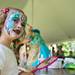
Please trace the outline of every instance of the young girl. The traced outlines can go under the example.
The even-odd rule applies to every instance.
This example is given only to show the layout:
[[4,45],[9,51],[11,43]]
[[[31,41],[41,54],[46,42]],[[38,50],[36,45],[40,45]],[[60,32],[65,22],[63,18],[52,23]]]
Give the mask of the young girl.
[[[18,72],[18,68],[15,56],[12,50],[11,48],[10,50],[10,46],[12,42],[16,39],[21,39],[19,38],[24,39],[25,31],[25,27],[27,20],[27,16],[23,13],[24,12],[19,9],[13,8],[2,8],[4,9],[0,9],[0,75],[18,75],[19,73]],[[26,72],[26,74],[23,72],[19,74],[28,75],[27,74]]]

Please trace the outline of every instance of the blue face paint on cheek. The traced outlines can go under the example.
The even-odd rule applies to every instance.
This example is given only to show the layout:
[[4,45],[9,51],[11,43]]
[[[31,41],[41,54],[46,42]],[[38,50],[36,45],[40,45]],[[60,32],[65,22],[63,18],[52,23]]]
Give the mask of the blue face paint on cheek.
[[8,32],[14,29],[14,21],[10,20],[9,19],[6,23],[6,28]]
[[14,29],[15,27],[15,21],[18,21],[20,17],[20,13],[18,12],[11,14],[7,19],[5,23],[6,28],[8,32]]

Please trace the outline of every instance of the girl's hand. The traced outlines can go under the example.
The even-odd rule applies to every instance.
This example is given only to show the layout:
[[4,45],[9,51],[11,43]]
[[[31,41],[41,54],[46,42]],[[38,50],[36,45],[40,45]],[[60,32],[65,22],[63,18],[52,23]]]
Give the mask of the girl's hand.
[[19,45],[22,44],[27,44],[30,40],[31,39],[27,39],[25,38],[24,40],[18,43]]

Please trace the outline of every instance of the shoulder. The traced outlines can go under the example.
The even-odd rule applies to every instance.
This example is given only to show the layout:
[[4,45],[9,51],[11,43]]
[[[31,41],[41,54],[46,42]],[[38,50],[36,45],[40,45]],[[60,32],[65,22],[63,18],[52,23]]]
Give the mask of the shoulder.
[[5,50],[3,46],[1,44],[0,46],[0,55],[5,55]]
[[1,56],[5,56],[6,52],[6,51],[3,45],[0,45],[0,59],[1,57]]
[[5,63],[6,59],[4,48],[0,45],[0,69],[2,69]]

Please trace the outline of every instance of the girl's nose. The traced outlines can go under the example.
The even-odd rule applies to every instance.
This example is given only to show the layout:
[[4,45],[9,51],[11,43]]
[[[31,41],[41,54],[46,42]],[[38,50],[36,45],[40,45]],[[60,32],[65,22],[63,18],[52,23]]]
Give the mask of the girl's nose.
[[17,28],[22,28],[22,26],[20,22],[17,24]]

